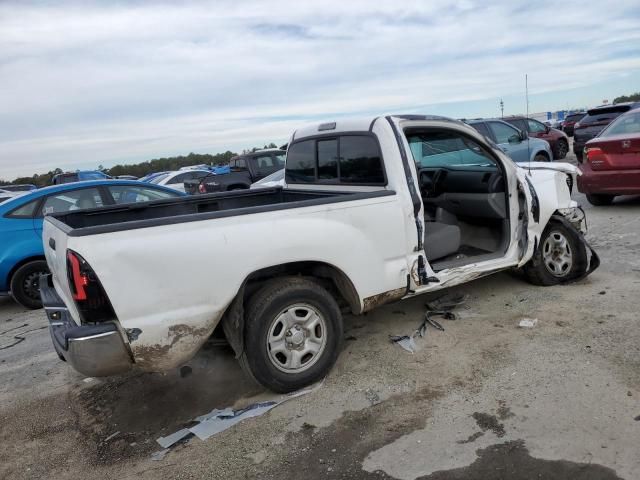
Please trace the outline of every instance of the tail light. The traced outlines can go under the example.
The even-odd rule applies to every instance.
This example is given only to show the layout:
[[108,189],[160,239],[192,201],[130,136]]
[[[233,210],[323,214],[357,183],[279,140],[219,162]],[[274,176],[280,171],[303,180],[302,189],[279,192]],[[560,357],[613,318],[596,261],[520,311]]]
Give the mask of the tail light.
[[200,183],[198,187],[198,191],[203,194],[206,193],[206,188],[204,184],[202,183]]
[[116,318],[113,308],[102,286],[95,273],[86,261],[78,254],[71,250],[67,250],[67,275],[73,299],[75,301],[82,323],[91,323],[108,321]]
[[601,148],[597,147],[591,147],[585,149],[585,153],[589,162],[598,164],[603,163],[604,159],[604,153]]

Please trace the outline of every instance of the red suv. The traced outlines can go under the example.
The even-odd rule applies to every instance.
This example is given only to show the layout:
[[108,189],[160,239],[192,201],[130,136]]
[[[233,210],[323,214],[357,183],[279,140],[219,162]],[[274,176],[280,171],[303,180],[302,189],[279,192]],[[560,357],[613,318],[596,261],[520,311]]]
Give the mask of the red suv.
[[611,203],[616,195],[629,195],[640,194],[640,108],[626,112],[619,116],[596,137],[586,143],[584,150],[587,159],[580,167],[582,174],[578,178],[578,188],[580,192],[585,193],[589,202],[594,205],[607,205]]
[[522,131],[526,131],[530,137],[541,138],[549,143],[555,159],[557,160],[565,158],[569,150],[569,143],[567,135],[563,132],[545,125],[539,121],[526,117],[513,116],[502,119],[511,124]]

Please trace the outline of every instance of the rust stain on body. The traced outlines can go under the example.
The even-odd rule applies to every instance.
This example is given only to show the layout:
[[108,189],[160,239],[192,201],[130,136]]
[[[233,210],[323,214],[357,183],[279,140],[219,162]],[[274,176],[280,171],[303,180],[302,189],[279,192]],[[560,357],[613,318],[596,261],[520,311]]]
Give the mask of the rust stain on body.
[[389,303],[393,301],[398,300],[404,296],[406,292],[406,288],[400,288],[381,293],[373,296],[368,297],[363,300],[364,307],[362,308],[364,313],[384,304]]
[[211,333],[211,329],[204,327],[198,328],[183,324],[178,324],[168,328],[167,343],[150,345],[139,345],[133,346],[132,349],[136,365],[144,370],[160,370],[174,367],[183,363],[192,357],[209,337]]

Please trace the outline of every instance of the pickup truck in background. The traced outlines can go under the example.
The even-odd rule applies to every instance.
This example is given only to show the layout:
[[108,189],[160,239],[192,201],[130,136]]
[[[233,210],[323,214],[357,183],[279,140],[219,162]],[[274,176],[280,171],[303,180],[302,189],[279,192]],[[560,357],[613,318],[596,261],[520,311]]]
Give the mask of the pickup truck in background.
[[249,189],[251,184],[283,168],[286,151],[279,149],[265,149],[234,157],[230,160],[229,167],[231,172],[222,174],[213,173],[201,179],[192,179],[184,182],[184,191],[189,194],[202,194],[236,190]]
[[[583,238],[584,214],[570,195],[579,170],[567,163],[531,163],[522,168],[469,125],[442,117],[403,115],[309,125],[294,132],[288,145],[284,186],[204,195],[46,216],[43,240],[51,275],[42,278],[40,285],[56,352],[77,370],[88,376],[107,376],[136,368],[151,372],[175,368],[190,360],[218,327],[222,330],[244,369],[261,384],[279,393],[295,390],[324,377],[337,359],[343,338],[343,309],[358,315],[390,302],[458,285],[501,270],[519,268],[534,285],[557,285],[583,278],[598,266],[598,258]],[[199,268],[184,268],[196,262]]]

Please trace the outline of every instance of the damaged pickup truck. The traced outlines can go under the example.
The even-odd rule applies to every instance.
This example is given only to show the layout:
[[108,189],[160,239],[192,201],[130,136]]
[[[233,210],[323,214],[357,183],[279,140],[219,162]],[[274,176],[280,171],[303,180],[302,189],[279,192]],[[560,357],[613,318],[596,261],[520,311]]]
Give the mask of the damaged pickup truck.
[[343,311],[359,315],[386,303],[457,285],[504,269],[519,269],[535,285],[556,285],[583,278],[598,266],[598,258],[583,238],[584,213],[570,197],[578,170],[564,163],[518,165],[469,125],[441,117],[400,115],[311,125],[296,131],[288,141],[284,187],[247,190],[56,214],[45,218],[43,240],[51,275],[41,280],[41,294],[50,323],[52,341],[59,356],[85,375],[108,376],[134,368],[153,372],[174,368],[190,360],[219,326],[245,369],[257,381],[278,393],[298,389],[325,376],[338,357],[343,337]]

